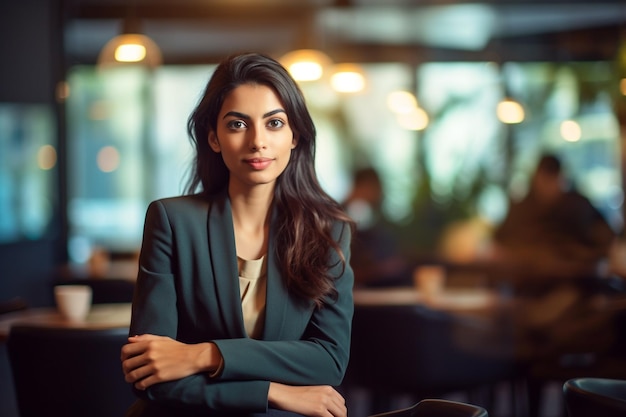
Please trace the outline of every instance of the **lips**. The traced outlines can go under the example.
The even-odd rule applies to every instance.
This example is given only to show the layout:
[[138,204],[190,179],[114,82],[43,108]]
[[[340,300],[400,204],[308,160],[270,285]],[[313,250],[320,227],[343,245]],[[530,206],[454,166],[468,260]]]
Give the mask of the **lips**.
[[250,165],[253,169],[257,170],[261,170],[267,168],[273,161],[273,159],[269,158],[249,158],[251,159],[246,159],[245,162]]

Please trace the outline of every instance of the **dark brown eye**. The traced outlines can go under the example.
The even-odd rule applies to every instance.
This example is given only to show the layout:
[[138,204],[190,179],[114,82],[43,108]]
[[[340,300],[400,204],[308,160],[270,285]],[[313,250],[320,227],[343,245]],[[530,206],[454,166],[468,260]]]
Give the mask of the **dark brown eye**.
[[246,124],[241,120],[232,120],[234,121],[230,121],[227,125],[228,128],[231,129],[237,130],[238,129],[242,129],[246,127]]
[[283,127],[285,124],[285,122],[279,119],[273,119],[269,121],[268,125],[270,128],[277,129]]

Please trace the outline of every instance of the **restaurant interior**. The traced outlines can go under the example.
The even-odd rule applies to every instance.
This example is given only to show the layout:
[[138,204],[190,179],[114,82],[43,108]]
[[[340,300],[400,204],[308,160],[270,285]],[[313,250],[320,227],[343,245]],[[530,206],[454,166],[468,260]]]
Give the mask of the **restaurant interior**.
[[[229,54],[255,50],[277,59],[290,71],[302,90],[317,130],[316,171],[324,191],[343,205],[357,224],[353,254],[355,308],[351,360],[342,389],[352,417],[406,407],[428,397],[480,405],[492,416],[531,417],[575,416],[567,407],[562,385],[571,378],[594,377],[626,381],[626,238],[623,234],[626,159],[626,3],[622,0],[25,0],[0,3],[0,274],[0,416],[30,417],[23,404],[37,403],[37,387],[23,394],[24,378],[15,378],[7,345],[11,327],[22,320],[45,327],[64,327],[56,309],[55,286],[84,283],[92,288],[91,320],[100,329],[111,316],[117,330],[128,325],[146,207],[153,200],[183,193],[192,151],[186,121],[217,64]],[[523,206],[537,177],[539,162],[544,155],[557,155],[565,185],[590,207],[584,214],[571,201],[540,223],[503,230],[513,212],[526,216],[533,209]],[[565,229],[586,232],[585,253],[562,249],[578,237],[551,236],[561,219]],[[121,62],[113,53],[124,43],[141,48],[142,57]],[[592,217],[602,222],[605,232],[584,230]],[[554,261],[547,255],[556,245],[566,257]],[[502,248],[512,239],[519,255]]]

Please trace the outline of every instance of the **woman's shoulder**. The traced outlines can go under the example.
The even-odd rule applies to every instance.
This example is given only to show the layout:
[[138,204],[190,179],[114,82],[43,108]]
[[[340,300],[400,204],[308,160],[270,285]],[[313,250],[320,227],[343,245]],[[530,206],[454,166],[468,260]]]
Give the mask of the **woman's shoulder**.
[[180,213],[182,214],[203,213],[207,213],[211,205],[219,200],[219,196],[211,196],[204,194],[193,194],[189,195],[186,195],[162,198],[152,201],[149,209],[157,209],[157,207],[164,210],[170,214]]
[[155,200],[150,203],[152,205],[161,205],[168,208],[183,207],[190,207],[206,205],[210,204],[211,198],[205,195],[201,194],[193,194],[189,195],[185,195],[168,197],[160,198]]
[[334,219],[332,225],[332,229],[331,227],[333,237],[336,241],[351,240],[354,230],[353,223],[346,219]]
[[217,202],[214,199],[202,194],[180,196],[160,198],[151,202],[147,210],[146,218],[148,223],[154,223],[158,224],[165,222],[180,232],[186,230],[190,233],[194,233],[201,230],[197,225],[207,221],[211,208]]

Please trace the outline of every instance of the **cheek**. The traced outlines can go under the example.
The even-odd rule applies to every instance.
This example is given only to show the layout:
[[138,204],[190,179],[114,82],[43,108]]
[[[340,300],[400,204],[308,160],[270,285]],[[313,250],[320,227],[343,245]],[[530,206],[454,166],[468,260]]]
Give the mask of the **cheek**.
[[295,160],[296,154],[293,148],[290,148],[285,151],[284,163],[285,167],[290,164]]

